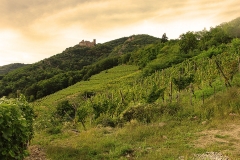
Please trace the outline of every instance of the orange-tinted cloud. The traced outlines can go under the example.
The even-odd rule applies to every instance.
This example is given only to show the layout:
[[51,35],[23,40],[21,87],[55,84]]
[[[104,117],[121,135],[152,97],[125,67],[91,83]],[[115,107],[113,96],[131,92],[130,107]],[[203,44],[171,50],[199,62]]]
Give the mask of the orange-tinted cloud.
[[[65,1],[45,0],[23,0],[19,1],[5,0],[0,0],[0,35],[7,29],[18,36],[0,40],[9,43],[15,43],[19,41],[24,41],[24,44],[15,44],[16,48],[30,54],[29,52],[35,51],[35,54],[40,54],[43,56],[56,54],[56,50],[60,51],[68,45],[75,44],[79,41],[85,38],[97,38],[97,40],[103,41],[139,33],[145,33],[160,37],[163,32],[167,32],[167,35],[175,38],[180,34],[189,30],[200,30],[204,27],[214,26],[223,22],[229,21],[240,16],[239,12],[240,8],[240,1],[236,0],[184,0],[180,1],[172,0],[97,0],[69,0]],[[5,48],[6,53],[10,48]],[[29,49],[22,49],[27,46]],[[56,47],[55,50],[49,48]],[[39,47],[37,49],[32,47]],[[60,45],[61,49],[58,48]]]
[[150,1],[142,0],[83,0],[54,1],[52,0],[24,0],[18,1],[0,0],[0,12],[1,16],[0,20],[1,24],[0,28],[11,28],[33,39],[40,39],[49,38],[56,35],[53,31],[57,32],[59,30],[73,26],[77,26],[81,29],[96,33],[109,30],[115,28],[119,28],[141,22],[147,20],[153,20],[158,23],[166,23],[179,20],[199,18],[199,17],[212,18],[217,21],[223,21],[229,17],[234,18],[236,17],[240,8],[240,2],[236,0],[227,0],[223,1],[213,0],[203,0],[199,1],[187,0],[183,1],[167,0],[148,0]]

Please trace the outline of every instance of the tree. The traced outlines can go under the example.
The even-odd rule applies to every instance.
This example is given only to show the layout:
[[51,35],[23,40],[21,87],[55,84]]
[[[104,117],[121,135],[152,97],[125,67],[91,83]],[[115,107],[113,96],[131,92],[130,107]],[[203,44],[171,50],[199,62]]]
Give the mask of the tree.
[[192,50],[196,49],[198,43],[197,36],[194,32],[189,32],[191,31],[187,32],[186,34],[181,34],[180,37],[179,45],[180,47],[180,51],[187,54],[190,50]]
[[204,30],[197,32],[197,39],[199,40],[198,44],[198,48],[201,50],[207,50],[209,48],[208,43],[208,42],[211,38],[210,32],[208,31],[204,28]]
[[240,53],[240,39],[236,38],[232,40],[232,48],[233,52]]
[[164,43],[168,41],[168,36],[167,38],[166,33],[165,33],[162,35],[161,42]]
[[85,131],[86,129],[85,122],[88,115],[88,111],[86,107],[79,107],[77,110],[77,114],[78,122],[82,122],[81,123],[84,128]]
[[232,39],[230,35],[226,30],[229,28],[225,29],[224,26],[218,26],[214,28],[210,28],[210,31],[208,31],[205,29],[199,32],[197,32],[197,37],[199,41],[198,44],[198,48],[201,50],[207,50],[212,47],[215,46],[217,46],[221,44],[225,44],[229,43]]

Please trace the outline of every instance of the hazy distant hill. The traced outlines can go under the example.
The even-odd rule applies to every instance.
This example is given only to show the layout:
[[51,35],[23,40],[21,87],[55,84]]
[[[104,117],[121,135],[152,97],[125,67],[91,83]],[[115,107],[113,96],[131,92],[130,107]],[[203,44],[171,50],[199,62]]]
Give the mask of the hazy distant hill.
[[220,26],[224,28],[231,36],[236,38],[240,38],[240,17],[237,18],[229,22],[221,24]]
[[11,63],[13,64],[3,65],[5,66],[0,66],[0,75],[6,74],[11,71],[13,70],[27,65],[28,64],[18,63]]

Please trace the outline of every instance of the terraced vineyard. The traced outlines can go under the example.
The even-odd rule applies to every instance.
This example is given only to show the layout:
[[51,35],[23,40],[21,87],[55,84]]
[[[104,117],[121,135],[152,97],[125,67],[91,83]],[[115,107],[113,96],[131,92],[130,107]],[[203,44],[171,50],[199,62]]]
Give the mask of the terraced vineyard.
[[[204,53],[200,54],[177,65],[158,71],[147,77],[142,77],[142,73],[136,66],[128,65],[121,65],[105,71],[93,76],[87,81],[83,81],[39,100],[34,103],[35,109],[38,116],[34,126],[37,132],[33,141],[33,145],[42,146],[48,158],[55,159],[127,159],[190,159],[195,157],[208,156],[208,152],[212,155],[236,158],[240,155],[236,152],[239,148],[237,143],[231,143],[232,139],[238,141],[235,134],[227,132],[229,127],[225,128],[224,125],[235,126],[239,126],[239,102],[238,95],[240,95],[239,84],[240,75],[238,71],[239,61],[239,54],[236,52],[224,52],[224,51],[210,58]],[[55,115],[60,101],[69,100],[73,107],[77,107],[77,114],[82,113],[86,113],[81,123],[77,123],[75,119],[63,122],[56,119]],[[208,136],[215,137],[214,142],[204,143],[201,139]],[[177,80],[181,80],[185,81],[181,84],[186,88],[179,88]],[[227,84],[223,75],[232,77]],[[210,133],[205,130],[214,130]],[[220,70],[217,65],[221,65]],[[195,78],[191,79],[191,75]],[[190,78],[189,82],[186,78]]]
[[114,85],[118,85],[122,83],[130,82],[135,79],[135,77],[139,75],[140,73],[137,66],[129,65],[121,65],[108,70],[104,71],[99,74],[93,76],[87,81],[82,81],[65,89],[62,90],[48,96],[36,101],[33,105],[40,106],[45,106],[50,107],[55,105],[60,101],[65,99],[74,100],[72,101],[77,100],[78,96],[86,91],[101,92],[104,90],[111,88],[114,88]]

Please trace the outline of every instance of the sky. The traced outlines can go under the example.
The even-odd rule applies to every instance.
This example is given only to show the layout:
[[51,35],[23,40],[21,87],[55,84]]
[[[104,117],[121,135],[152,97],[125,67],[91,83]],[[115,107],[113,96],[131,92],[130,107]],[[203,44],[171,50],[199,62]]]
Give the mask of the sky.
[[179,35],[188,31],[199,31],[205,28],[208,29],[224,22],[230,21],[240,16],[240,1],[238,0],[144,0],[63,0],[59,1],[53,0],[0,0],[0,66],[12,63],[23,63],[27,64],[34,63],[54,55],[60,53],[67,48],[76,45],[83,39],[90,41],[96,39],[97,43],[102,43],[126,36],[130,36],[134,34],[146,34],[161,38],[164,32],[169,39],[174,39],[179,38]]

